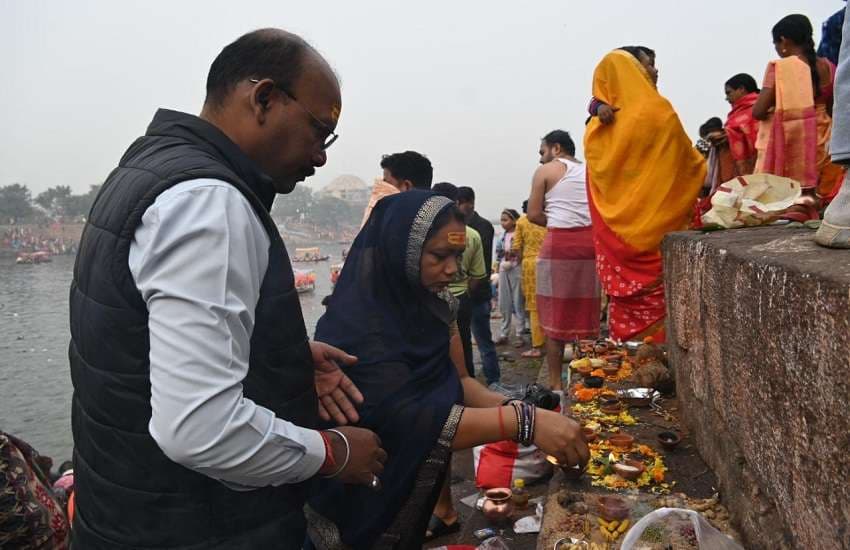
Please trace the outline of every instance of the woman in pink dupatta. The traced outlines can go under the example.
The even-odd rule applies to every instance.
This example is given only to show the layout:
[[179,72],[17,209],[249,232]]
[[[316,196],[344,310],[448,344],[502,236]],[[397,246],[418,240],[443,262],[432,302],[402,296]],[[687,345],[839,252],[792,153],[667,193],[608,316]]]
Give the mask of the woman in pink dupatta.
[[817,57],[814,49],[813,32],[810,21],[803,15],[796,14],[787,16],[778,22],[772,30],[774,44],[781,59],[769,62],[758,99],[753,107],[753,117],[761,121],[756,146],[758,152],[755,173],[768,173],[791,178],[801,182],[804,198],[786,214],[787,218],[802,221],[818,218],[819,198],[828,200],[837,192],[842,170],[829,162],[828,147],[831,129],[832,94],[835,67],[826,59]]

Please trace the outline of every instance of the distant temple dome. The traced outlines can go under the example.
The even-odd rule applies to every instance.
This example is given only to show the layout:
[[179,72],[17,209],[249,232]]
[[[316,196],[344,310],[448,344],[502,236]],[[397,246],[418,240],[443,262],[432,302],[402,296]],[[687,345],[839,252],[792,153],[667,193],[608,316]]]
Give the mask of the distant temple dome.
[[331,196],[350,203],[367,203],[370,195],[370,187],[360,178],[354,175],[346,174],[335,178],[319,192],[323,195]]

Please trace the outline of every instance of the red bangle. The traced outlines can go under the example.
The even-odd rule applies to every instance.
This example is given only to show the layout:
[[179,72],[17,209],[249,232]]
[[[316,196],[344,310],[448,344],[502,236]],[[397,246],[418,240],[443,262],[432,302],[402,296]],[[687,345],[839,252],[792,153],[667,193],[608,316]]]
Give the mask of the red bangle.
[[333,471],[336,467],[336,463],[331,444],[330,440],[330,436],[324,431],[319,431],[321,436],[324,444],[326,455],[325,459],[319,471],[322,472]]
[[505,430],[505,426],[504,426],[502,406],[499,406],[498,409],[499,424],[500,430],[501,440],[508,440]]

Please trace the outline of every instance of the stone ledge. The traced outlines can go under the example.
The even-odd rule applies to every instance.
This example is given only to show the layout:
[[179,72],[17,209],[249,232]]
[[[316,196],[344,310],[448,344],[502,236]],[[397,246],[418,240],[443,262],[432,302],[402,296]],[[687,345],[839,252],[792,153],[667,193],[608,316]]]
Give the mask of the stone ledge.
[[725,503],[740,521],[739,527],[749,546],[756,549],[799,548],[823,549],[850,548],[850,308],[850,252],[819,248],[812,240],[812,230],[770,227],[706,233],[686,232],[670,234],[663,244],[670,356],[676,371],[683,420],[690,426],[701,454],[718,476]]

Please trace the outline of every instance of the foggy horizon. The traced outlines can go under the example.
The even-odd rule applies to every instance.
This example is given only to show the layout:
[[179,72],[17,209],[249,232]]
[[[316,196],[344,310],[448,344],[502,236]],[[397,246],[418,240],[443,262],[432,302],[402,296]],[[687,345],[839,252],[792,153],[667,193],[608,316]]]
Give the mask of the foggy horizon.
[[257,27],[281,27],[301,35],[323,54],[340,77],[343,102],[338,141],[328,152],[328,163],[306,182],[316,191],[340,175],[353,174],[369,185],[380,173],[381,155],[411,149],[425,154],[434,164],[434,180],[474,187],[479,211],[492,220],[504,206],[518,209],[528,192],[540,137],[555,127],[570,131],[581,154],[593,69],[605,53],[621,45],[640,44],[656,49],[660,92],[671,101],[689,135],[695,139],[699,125],[714,115],[724,119],[729,109],[723,95],[723,82],[738,72],[751,73],[760,84],[767,62],[776,57],[769,30],[782,16],[801,12],[811,19],[818,43],[822,21],[846,4],[836,0],[690,3],[662,1],[500,4],[477,2],[435,2],[410,5],[386,1],[313,4],[250,1],[238,5],[221,1],[135,4],[89,0],[72,2],[7,0],[0,3],[0,39],[8,73],[0,95],[3,102],[0,159],[0,185],[26,184],[34,196],[50,187],[67,184],[78,194],[103,181],[133,139],[143,134],[157,107],[199,113],[209,64],[225,45]]

